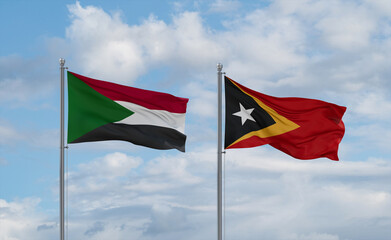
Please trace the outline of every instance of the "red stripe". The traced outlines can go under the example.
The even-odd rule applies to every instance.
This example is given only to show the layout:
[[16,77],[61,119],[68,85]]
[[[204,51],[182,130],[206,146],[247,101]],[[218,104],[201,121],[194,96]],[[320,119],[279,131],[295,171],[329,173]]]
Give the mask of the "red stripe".
[[186,113],[187,103],[190,99],[177,97],[170,94],[141,89],[117,84],[109,82],[94,79],[71,72],[69,72],[79,79],[101,94],[115,101],[124,101],[134,103],[152,110],[165,110],[174,113]]

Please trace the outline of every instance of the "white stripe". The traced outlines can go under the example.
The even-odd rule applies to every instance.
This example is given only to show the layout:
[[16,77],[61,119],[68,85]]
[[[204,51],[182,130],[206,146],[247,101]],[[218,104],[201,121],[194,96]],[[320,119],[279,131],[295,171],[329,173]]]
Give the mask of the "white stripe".
[[122,101],[114,101],[135,113],[122,120],[114,123],[119,123],[133,125],[151,125],[164,127],[176,129],[176,130],[184,134],[185,122],[185,113],[172,113],[168,111],[162,110],[152,110],[133,103]]

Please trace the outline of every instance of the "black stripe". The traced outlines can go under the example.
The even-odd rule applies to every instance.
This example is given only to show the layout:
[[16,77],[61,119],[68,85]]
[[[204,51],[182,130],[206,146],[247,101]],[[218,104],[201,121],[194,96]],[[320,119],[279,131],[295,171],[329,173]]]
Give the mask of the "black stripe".
[[180,151],[185,152],[185,147],[186,135],[185,135],[174,129],[148,125],[131,125],[125,124],[109,123],[93,130],[70,143],[92,142],[96,141],[117,140],[121,140],[130,142],[134,144],[148,147],[156,149],[177,149]]

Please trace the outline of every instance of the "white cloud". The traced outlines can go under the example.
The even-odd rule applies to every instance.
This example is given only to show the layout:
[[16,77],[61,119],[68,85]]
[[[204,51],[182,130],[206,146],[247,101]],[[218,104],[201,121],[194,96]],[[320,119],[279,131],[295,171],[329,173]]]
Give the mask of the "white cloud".
[[188,104],[188,108],[187,112],[194,115],[194,117],[199,118],[212,118],[216,117],[217,109],[217,97],[215,92],[211,90],[208,90],[206,84],[201,83],[197,82],[191,82],[185,86],[185,92],[189,95],[187,95],[191,100]]
[[[262,9],[256,9],[241,17],[224,21],[225,29],[215,30],[207,28],[200,13],[184,11],[174,15],[170,24],[152,15],[139,25],[127,25],[118,14],[109,15],[99,8],[74,5],[69,8],[74,17],[66,35],[71,45],[79,50],[80,54],[76,60],[84,72],[122,82],[132,82],[147,72],[164,66],[179,75],[172,81],[181,83],[180,91],[190,95],[189,111],[191,115],[198,115],[196,120],[188,120],[187,131],[195,133],[201,122],[206,124],[200,134],[208,133],[214,113],[215,83],[215,63],[221,61],[229,76],[259,91],[264,89],[290,95],[298,93],[305,96],[328,96],[335,100],[347,102],[349,111],[357,118],[368,115],[365,119],[373,121],[373,140],[381,133],[382,122],[389,116],[380,109],[388,109],[389,96],[381,90],[390,85],[387,81],[390,72],[385,61],[390,55],[387,38],[376,38],[387,33],[378,26],[384,26],[384,13],[379,18],[375,2],[370,9],[356,2],[303,1],[297,3],[277,1]],[[383,238],[387,232],[384,227],[389,225],[390,188],[386,183],[391,171],[389,159],[371,159],[361,162],[344,160],[339,162],[325,160],[297,161],[265,148],[253,150],[230,151],[227,155],[227,235],[235,239],[256,239],[260,234],[268,239],[322,239],[329,240]],[[198,148],[200,152],[191,152],[183,155],[156,157],[120,169],[110,165],[101,159],[81,166],[70,175],[71,186],[70,192],[74,202],[73,209],[89,216],[97,214],[101,219],[89,220],[88,228],[92,230],[97,222],[101,230],[93,237],[102,238],[109,233],[122,235],[121,226],[129,226],[124,218],[108,221],[109,216],[117,216],[115,210],[125,210],[138,221],[139,231],[132,229],[139,238],[177,239],[184,235],[197,240],[215,232],[215,154],[215,150]],[[107,160],[122,159],[134,159],[127,155],[113,156]],[[127,49],[134,54],[130,59],[120,50]],[[93,177],[93,168],[102,175],[115,177]],[[353,229],[366,226],[359,236]],[[79,224],[80,234],[89,232]],[[349,136],[357,135],[362,130],[356,129]],[[384,140],[378,147],[387,148]],[[180,221],[180,225],[169,224]],[[107,45],[106,51],[99,50]],[[223,1],[215,1],[216,6]],[[194,140],[203,138],[197,135]],[[88,58],[88,64],[82,62]]]
[[[59,40],[72,54],[68,67],[74,66],[83,74],[105,80],[131,83],[154,70],[167,67],[173,83],[179,83],[178,91],[190,96],[189,112],[193,119],[187,117],[187,129],[192,151],[185,154],[162,153],[158,158],[146,154],[141,160],[142,149],[133,155],[115,152],[89,162],[87,158],[69,173],[70,234],[72,239],[82,239],[89,236],[95,239],[127,239],[130,235],[137,239],[207,239],[216,234],[216,150],[208,145],[215,136],[213,117],[215,113],[216,63],[221,61],[230,76],[256,90],[266,90],[276,94],[330,97],[334,101],[347,103],[350,116],[345,122],[351,138],[365,138],[373,143],[375,151],[366,153],[377,157],[362,161],[354,161],[349,152],[340,163],[327,160],[301,161],[295,160],[267,147],[246,150],[228,151],[226,158],[226,201],[227,239],[256,239],[262,235],[266,239],[297,240],[320,239],[324,240],[369,239],[385,240],[390,233],[391,219],[390,158],[380,158],[378,149],[388,149],[390,133],[387,129],[390,109],[389,83],[390,71],[388,61],[391,57],[388,1],[297,1],[273,1],[268,7],[248,11],[245,15],[226,19],[222,29],[210,29],[204,21],[202,13],[184,11],[173,15],[171,22],[165,22],[152,15],[140,24],[126,24],[119,13],[108,14],[102,9],[92,6],[70,5],[71,23],[67,29],[66,40]],[[41,215],[37,199],[11,202],[0,201],[1,226],[6,226],[0,236],[6,239],[53,239],[58,227],[51,217]],[[40,94],[38,81],[22,90],[17,90],[31,78],[17,74],[11,68],[6,74],[0,73],[0,100],[25,102],[29,96],[26,88]],[[0,121],[0,140],[1,144],[20,140],[20,129]],[[8,57],[0,65],[3,69],[24,65],[27,61]],[[238,1],[215,1],[215,5],[230,3],[225,10],[229,11]],[[54,138],[56,133],[52,131],[43,131],[45,138]],[[107,150],[116,143],[97,143]]]
[[38,212],[38,204],[42,201],[38,198],[26,198],[21,200],[11,201],[7,201],[3,199],[0,199],[0,222],[1,228],[0,235],[0,239],[9,240],[36,239],[51,239],[55,238],[58,234],[56,227],[42,228],[42,226],[53,226],[53,222],[47,221],[46,216]]
[[189,68],[202,67],[210,60],[214,61],[217,55],[218,45],[207,38],[208,32],[204,27],[198,13],[192,12],[184,12],[173,18],[173,23],[169,25],[151,16],[140,25],[129,26],[121,20],[119,13],[109,15],[101,9],[91,6],[83,8],[78,1],[75,5],[70,5],[69,9],[71,13],[72,23],[67,29],[67,36],[71,45],[78,54],[76,60],[86,74],[93,76],[97,75],[108,80],[130,83],[154,67],[164,65]]
[[26,125],[21,126],[16,123],[10,123],[10,121],[0,119],[0,144],[7,146],[15,146],[21,143],[27,146],[31,146],[41,148],[52,148],[58,146],[59,132],[58,130],[51,129],[47,129],[39,130],[35,128],[30,128],[26,121]]
[[[363,240],[371,236],[376,239],[385,240],[390,222],[391,190],[388,181],[391,171],[391,166],[388,160],[375,159],[361,162],[347,161],[336,162],[328,160],[301,161],[292,159],[268,148],[227,151],[226,158],[226,232],[228,238],[255,239],[261,235],[269,239],[303,239],[352,239]],[[216,153],[212,148],[202,151],[154,158],[147,161],[120,153],[109,154],[101,158],[82,164],[70,174],[69,183],[70,222],[69,229],[71,238],[79,239],[88,236],[98,239],[105,239],[109,236],[124,239],[131,234],[140,239],[180,239],[185,236],[194,239],[206,238],[216,232]],[[49,234],[58,229],[49,218],[37,215],[38,201],[28,201],[24,204],[14,204],[12,212],[2,210],[11,206],[3,200],[0,213],[7,223],[6,236],[18,238],[15,228],[8,224],[14,218],[18,219],[18,231],[24,234]],[[34,219],[34,225],[19,224]],[[358,236],[354,231],[363,227],[364,223],[365,227]]]
[[87,74],[100,75],[103,77],[108,77],[117,81],[124,81],[124,78],[133,79],[145,72],[144,63],[141,55],[142,49],[133,42],[135,28],[134,30],[121,21],[119,13],[111,16],[103,11],[102,9],[91,6],[85,8],[81,7],[80,2],[75,2],[77,3],[68,7],[71,14],[72,24],[67,28],[66,35],[68,39],[72,42],[73,47],[73,51],[78,52],[76,61],[79,63]]
[[[390,188],[384,184],[374,189],[372,184],[376,184],[378,178],[386,182],[391,170],[389,162],[375,163],[368,162],[358,163],[354,162],[338,163],[329,161],[315,160],[311,162],[291,160],[282,161],[274,158],[257,159],[255,150],[253,155],[235,154],[228,159],[227,172],[227,235],[237,239],[242,232],[250,232],[242,238],[253,239],[251,235],[262,235],[269,239],[306,239],[311,235],[315,236],[314,231],[326,239],[345,239],[341,236],[350,236],[349,239],[365,239],[372,235],[368,232],[377,233],[379,238],[384,238],[385,225],[390,217],[388,204],[391,200]],[[366,229],[367,233],[357,237],[348,230],[336,230],[343,226],[358,226],[362,224],[359,219],[374,223],[377,219],[384,219],[383,223],[376,224]],[[369,166],[377,169],[366,171]],[[384,167],[386,163],[386,170],[382,173]],[[248,162],[254,163],[248,167]],[[276,167],[269,167],[274,163]],[[242,164],[243,160],[247,162]]]
[[[391,170],[389,161],[377,159],[360,162],[346,161],[336,162],[328,160],[301,161],[282,156],[279,152],[271,151],[267,148],[228,151],[226,158],[226,201],[227,236],[234,238],[241,236],[245,239],[253,239],[261,234],[271,239],[310,239],[316,235],[321,239],[345,239],[341,236],[354,235],[350,230],[342,230],[344,226],[361,226],[361,220],[379,222],[366,228],[367,233],[358,239],[365,239],[371,234],[381,240],[385,231],[383,227],[391,217],[389,210],[391,202],[391,190],[387,183]],[[71,214],[84,215],[83,220],[75,216],[77,234],[93,234],[98,240],[111,233],[121,237],[125,233],[120,226],[129,224],[126,219],[130,217],[138,223],[139,229],[127,228],[143,239],[157,237],[164,239],[180,238],[184,236],[191,236],[195,239],[211,234],[214,229],[216,184],[216,155],[213,149],[197,152],[191,152],[185,155],[158,157],[141,164],[126,164],[127,159],[132,161],[133,157],[117,153],[80,166],[70,177],[70,194]],[[113,175],[122,177],[101,178],[101,168],[113,169]],[[122,171],[117,168],[121,163],[130,171]],[[92,231],[98,221],[100,231]],[[92,176],[91,169],[96,169],[96,176]],[[122,217],[117,211],[123,212],[127,218]],[[115,162],[110,165],[104,159]],[[80,220],[87,226],[83,228]],[[77,185],[79,191],[73,191]],[[279,229],[282,224],[285,230]]]
[[5,121],[0,119],[0,144],[2,144],[2,145],[15,143],[16,141],[23,140],[24,138],[24,136],[13,126],[9,123]]
[[372,16],[365,6],[361,6],[354,2],[348,2],[331,1],[322,9],[328,14],[316,24],[316,28],[322,32],[323,37],[330,46],[338,48],[342,50],[356,50],[360,48],[367,47],[370,42],[371,35],[376,29],[376,16]]
[[372,120],[386,120],[391,119],[391,99],[389,99],[388,93],[386,94],[380,91],[371,91],[373,92],[363,93],[360,97],[356,95],[354,96],[354,100],[352,96],[351,111],[352,111],[359,115]]
[[[280,93],[291,92],[310,94],[314,90],[318,92],[335,91],[341,94],[347,91],[362,90],[368,88],[390,86],[387,80],[390,72],[386,59],[390,56],[389,40],[390,33],[387,33],[389,4],[385,1],[344,2],[334,1],[327,3],[320,1],[305,1],[295,2],[279,0],[272,3],[267,7],[250,11],[243,15],[224,21],[225,29],[210,29],[204,21],[202,13],[183,11],[173,15],[172,22],[165,22],[152,15],[140,24],[130,25],[123,21],[120,11],[109,14],[100,8],[92,6],[82,7],[79,2],[68,6],[72,22],[66,31],[66,40],[54,39],[48,42],[51,53],[61,51],[52,49],[53,42],[73,53],[68,64],[71,68],[89,76],[110,81],[129,83],[154,70],[168,67],[173,82],[190,82],[201,81],[206,82],[205,89],[210,89],[213,84],[215,64],[221,61],[225,66],[224,71],[238,80],[260,90],[266,89]],[[30,82],[18,74],[12,78],[3,78],[0,84],[8,86],[0,97],[21,101],[26,101],[28,94],[18,88]],[[237,7],[238,1],[219,1],[212,2],[212,6]],[[209,101],[205,98],[197,98],[198,102]],[[16,89],[18,94],[9,94]],[[8,58],[6,62],[15,62]],[[355,48],[361,51],[350,51]]]
[[240,8],[241,4],[240,1],[236,0],[216,0],[212,3],[211,4],[210,9],[209,11],[213,13],[226,12],[232,12],[236,11]]
[[[377,36],[384,28],[382,24],[387,15],[375,13],[380,9],[374,7],[368,8],[355,2],[344,2],[332,1],[330,5],[320,1],[303,1],[294,5],[288,1],[276,1],[268,7],[253,10],[241,17],[225,21],[225,30],[210,30],[204,23],[200,13],[186,11],[173,15],[172,22],[168,23],[151,16],[138,25],[129,25],[123,22],[119,13],[109,15],[101,9],[92,6],[82,7],[79,3],[69,6],[73,22],[67,30],[67,37],[70,43],[78,52],[75,61],[84,73],[108,80],[131,83],[147,72],[167,67],[171,73],[170,82],[178,82],[183,86],[181,92],[191,97],[188,110],[194,109],[203,117],[209,118],[214,114],[213,105],[204,103],[212,101],[215,90],[215,64],[221,61],[229,76],[258,91],[266,91],[279,96],[301,96],[318,98],[325,95],[339,98],[350,92],[351,99],[362,99],[356,96],[364,95],[368,89],[375,92],[390,86],[387,80],[391,72],[386,61],[391,55],[388,38]],[[387,107],[388,96],[383,94],[379,103]],[[359,109],[365,107],[352,102],[348,108]],[[351,27],[346,27],[358,20],[366,23]],[[124,49],[128,49],[132,54],[127,58]],[[360,51],[349,51],[358,47]]]
[[144,233],[147,235],[157,235],[163,233],[171,232],[176,231],[181,231],[186,225],[186,212],[181,208],[173,208],[169,206],[158,204],[153,204],[151,211],[151,223],[149,223],[147,228]]
[[293,74],[293,72],[298,71],[300,66],[306,62],[306,56],[300,53],[305,42],[302,28],[296,19],[288,16],[282,16],[275,12],[258,9],[251,12],[244,17],[225,23],[228,31],[221,33],[217,41],[221,43],[226,51],[223,60],[225,66],[224,70],[230,74],[235,73],[241,79],[250,79],[246,82],[263,86],[265,84],[270,85],[270,78],[278,76],[284,76]]
[[6,78],[8,79],[3,79],[0,83],[0,88],[1,90],[0,95],[2,98],[2,100],[15,101],[26,101],[27,96],[24,94],[14,94],[16,93],[20,93],[23,88],[24,83],[25,82],[20,79],[12,79]]
[[[37,102],[35,101],[44,99],[50,95],[54,88],[55,82],[52,81],[53,77],[53,70],[48,70],[43,66],[47,66],[48,59],[43,57],[39,57],[32,59],[28,59],[15,55],[10,56],[0,56],[0,104],[5,107],[14,107],[27,106],[34,109],[41,108],[42,103],[37,104]],[[43,69],[47,70],[43,71]]]
[[391,4],[389,1],[385,0],[364,0],[363,2],[368,5],[369,8],[373,8],[372,10],[378,14],[376,15],[380,17],[385,16],[390,16],[391,12]]
[[124,176],[128,173],[133,169],[138,167],[143,161],[139,158],[130,157],[124,154],[119,152],[115,152],[107,155],[104,157],[95,161],[91,162],[87,164],[80,164],[79,167],[82,172],[83,172],[83,176],[88,176],[95,175],[100,178],[112,178]]
[[301,235],[295,234],[289,234],[286,236],[284,236],[284,239],[289,240],[315,240],[313,239],[320,240],[341,240],[341,238],[339,238],[339,236],[331,234],[313,233],[309,233],[311,234],[299,234]]
[[377,151],[383,151],[390,152],[391,150],[389,147],[390,143],[389,139],[391,138],[391,129],[385,128],[381,125],[375,124],[363,124],[357,127],[352,127],[348,130],[350,135],[356,138],[355,147],[361,150],[373,149],[377,149]]

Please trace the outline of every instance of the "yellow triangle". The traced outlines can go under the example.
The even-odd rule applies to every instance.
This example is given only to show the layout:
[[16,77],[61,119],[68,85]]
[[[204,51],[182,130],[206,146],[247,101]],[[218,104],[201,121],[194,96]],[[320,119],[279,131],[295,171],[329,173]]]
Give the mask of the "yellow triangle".
[[254,136],[258,136],[260,138],[265,138],[280,135],[287,132],[291,131],[300,127],[300,126],[281,115],[276,112],[276,111],[265,104],[257,98],[246,92],[241,88],[236,83],[231,81],[236,86],[244,93],[246,94],[255,100],[257,104],[261,107],[272,117],[275,122],[276,123],[272,125],[267,127],[260,130],[251,132],[244,135],[240,138],[238,139],[229,146],[227,148],[239,142]]

